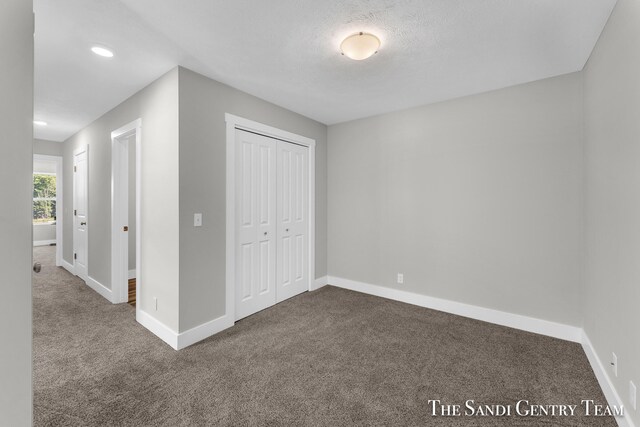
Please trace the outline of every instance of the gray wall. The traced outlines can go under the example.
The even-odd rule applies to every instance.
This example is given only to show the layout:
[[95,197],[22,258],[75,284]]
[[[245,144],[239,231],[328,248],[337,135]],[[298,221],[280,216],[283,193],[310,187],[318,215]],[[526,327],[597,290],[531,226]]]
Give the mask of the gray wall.
[[32,414],[31,362],[31,275],[32,247],[31,232],[33,122],[33,6],[31,0],[3,0],[0,4],[0,50],[2,57],[0,64],[0,139],[0,190],[5,208],[0,209],[0,234],[2,241],[0,248],[0,269],[2,273],[2,297],[0,301],[0,339],[2,343],[0,353],[0,424],[10,426],[31,426]]
[[[327,200],[326,177],[326,126],[180,67],[180,331],[184,331],[225,314],[225,235],[226,201],[226,132],[225,113],[229,113],[308,137],[316,140],[316,277],[326,276],[326,212]],[[193,228],[193,214],[197,212],[203,213],[203,227]]]
[[[572,74],[479,95],[381,116],[330,126],[328,133],[328,265],[329,275],[572,325],[581,325],[580,299],[583,263],[583,208],[582,83],[580,74]],[[396,285],[396,275],[404,272],[404,285]]]
[[33,153],[36,154],[55,156],[63,156],[63,143],[54,141],[44,140],[38,139],[34,139],[33,148]]
[[56,239],[56,224],[33,224],[33,242],[48,241]]
[[632,0],[619,0],[607,25],[584,71],[585,92],[587,191],[587,258],[584,327],[605,367],[609,367],[612,351],[617,353],[619,377],[611,378],[625,404],[625,409],[640,426],[640,400],[638,410],[634,411],[628,403],[629,379],[640,387],[640,259],[640,49],[640,2]]
[[[176,331],[178,326],[178,146],[178,72],[176,68],[151,84],[64,142],[64,260],[72,263],[73,247],[72,212],[73,152],[78,146],[89,144],[89,276],[108,288],[111,286],[111,132],[137,119],[142,118],[142,194],[141,220],[144,225],[142,231],[141,292],[136,298],[142,309]],[[158,311],[154,310],[153,297],[158,297]]]

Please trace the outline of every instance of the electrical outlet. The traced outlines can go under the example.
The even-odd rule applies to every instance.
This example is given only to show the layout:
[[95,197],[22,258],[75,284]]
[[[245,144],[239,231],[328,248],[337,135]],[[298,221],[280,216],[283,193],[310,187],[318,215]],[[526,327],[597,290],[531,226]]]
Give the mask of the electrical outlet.
[[195,213],[194,216],[194,227],[201,227],[202,225],[202,214],[200,213]]
[[154,308],[156,312],[158,309],[158,304],[157,297],[155,297],[153,298],[154,302]]
[[635,411],[637,408],[637,402],[636,398],[637,394],[637,390],[635,385],[632,380],[628,383],[630,384],[629,389],[629,400],[632,407]]
[[403,273],[398,273],[397,276],[397,283],[399,284],[403,284],[404,282],[404,277]]
[[611,363],[613,371],[615,377],[618,377],[618,360],[617,355],[613,352],[612,351],[612,356]]

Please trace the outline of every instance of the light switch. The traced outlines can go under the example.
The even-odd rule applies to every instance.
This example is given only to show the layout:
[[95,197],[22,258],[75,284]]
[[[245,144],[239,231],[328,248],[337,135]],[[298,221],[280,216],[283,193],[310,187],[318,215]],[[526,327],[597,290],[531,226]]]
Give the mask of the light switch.
[[202,214],[200,213],[195,213],[194,216],[194,227],[201,227],[202,225]]

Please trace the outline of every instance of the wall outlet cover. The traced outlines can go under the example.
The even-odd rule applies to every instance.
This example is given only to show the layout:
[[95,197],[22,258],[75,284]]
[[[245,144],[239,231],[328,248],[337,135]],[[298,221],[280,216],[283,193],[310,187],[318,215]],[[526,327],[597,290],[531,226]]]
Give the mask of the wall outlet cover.
[[202,226],[202,214],[200,213],[195,213],[194,216],[194,227],[198,227]]

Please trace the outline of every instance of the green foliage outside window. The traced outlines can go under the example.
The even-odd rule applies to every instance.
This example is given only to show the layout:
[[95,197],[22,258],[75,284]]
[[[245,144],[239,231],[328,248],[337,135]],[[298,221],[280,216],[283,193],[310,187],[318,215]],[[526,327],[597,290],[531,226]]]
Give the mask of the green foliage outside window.
[[54,222],[56,218],[56,179],[55,175],[35,174],[33,176],[34,181],[33,192],[33,223],[47,223]]

